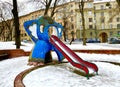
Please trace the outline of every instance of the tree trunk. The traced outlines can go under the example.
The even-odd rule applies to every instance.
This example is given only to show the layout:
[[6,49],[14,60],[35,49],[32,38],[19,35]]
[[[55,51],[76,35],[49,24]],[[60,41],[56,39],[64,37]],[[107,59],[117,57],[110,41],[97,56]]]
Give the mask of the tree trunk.
[[19,49],[21,44],[20,40],[20,36],[19,23],[18,13],[17,8],[17,1],[15,0],[13,0],[13,10],[12,11],[14,18],[15,32],[15,39],[16,49]]
[[84,0],[80,0],[79,3],[79,8],[82,19],[82,23],[83,31],[83,45],[86,45],[86,36],[85,29],[85,25],[84,12]]
[[116,1],[118,4],[120,8],[120,0],[116,0]]
[[48,11],[50,7],[52,0],[48,1],[50,2],[46,2],[46,8],[44,14],[44,15],[48,15]]
[[83,45],[86,45],[86,38],[85,25],[85,21],[84,16],[84,12],[82,12],[82,20],[83,32]]

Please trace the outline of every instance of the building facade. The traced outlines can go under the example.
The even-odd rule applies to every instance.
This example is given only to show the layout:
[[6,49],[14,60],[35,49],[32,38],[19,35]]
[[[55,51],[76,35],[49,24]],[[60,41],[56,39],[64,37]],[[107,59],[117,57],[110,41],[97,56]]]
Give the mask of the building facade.
[[[109,37],[113,37],[118,34],[120,34],[120,11],[118,8],[117,10],[117,5],[116,1],[106,2],[93,2],[93,0],[89,0],[91,1],[85,3],[85,8],[84,12],[85,16],[84,18],[85,18],[86,38],[89,39],[97,39],[101,41],[102,42],[107,42]],[[76,17],[77,23],[76,27],[77,25],[77,37],[82,38],[82,32],[83,32],[81,24],[82,24],[81,15],[80,17],[79,12],[77,16]]]

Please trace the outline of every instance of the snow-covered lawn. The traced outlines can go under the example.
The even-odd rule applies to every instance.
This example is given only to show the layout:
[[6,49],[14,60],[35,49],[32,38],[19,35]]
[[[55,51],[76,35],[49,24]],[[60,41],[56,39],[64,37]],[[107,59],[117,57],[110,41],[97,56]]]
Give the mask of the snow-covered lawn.
[[[76,53],[84,60],[86,60],[94,63],[98,66],[99,70],[98,73],[99,75],[92,76],[88,81],[86,77],[74,73],[74,69],[77,69],[73,67],[68,63],[63,63],[61,64],[48,66],[35,70],[31,72],[27,75],[25,77],[23,80],[24,83],[26,87],[120,87],[120,66],[109,63],[107,63],[110,62],[115,62],[120,63],[120,55],[115,55],[97,54],[80,53]],[[28,56],[24,56],[22,57],[11,59],[0,61],[0,87],[13,87],[15,77],[21,72],[28,68],[29,68],[33,66],[27,66]],[[69,45],[67,44],[70,48],[75,49],[91,49],[94,47],[95,47],[94,49],[114,49],[119,50],[120,44],[111,45],[106,43],[107,44],[87,44],[87,46],[82,46],[82,44],[78,43],[74,43],[73,45]],[[14,42],[0,42],[0,50],[9,48],[10,49],[14,49],[15,47]],[[30,51],[32,49],[33,45],[34,44],[22,43],[24,46],[20,47],[26,51]],[[52,53],[53,58],[56,59],[57,59],[57,57],[55,53]],[[102,62],[100,61],[102,61],[109,61],[108,62]]]

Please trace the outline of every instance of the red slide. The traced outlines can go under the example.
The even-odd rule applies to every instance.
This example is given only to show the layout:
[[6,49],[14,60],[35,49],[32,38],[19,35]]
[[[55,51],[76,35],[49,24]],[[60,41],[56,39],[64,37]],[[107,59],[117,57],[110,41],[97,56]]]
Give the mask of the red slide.
[[63,55],[72,65],[85,71],[88,76],[89,74],[89,70],[91,69],[97,73],[98,71],[98,67],[94,64],[83,60],[75,53],[69,48],[56,36],[52,35],[50,38],[50,42],[60,51]]

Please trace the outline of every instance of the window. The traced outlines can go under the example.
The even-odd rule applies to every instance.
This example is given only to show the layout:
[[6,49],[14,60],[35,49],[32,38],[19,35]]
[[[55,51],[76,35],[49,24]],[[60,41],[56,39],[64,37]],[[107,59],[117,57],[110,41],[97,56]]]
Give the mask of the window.
[[72,15],[74,13],[72,9],[71,12]]
[[101,16],[104,16],[104,12],[101,12]]
[[82,19],[80,17],[80,22],[82,22]]
[[73,4],[71,4],[71,7],[73,7]]
[[89,18],[89,22],[92,22],[92,18]]
[[101,18],[101,23],[104,23],[105,21],[105,19],[103,18]]
[[112,22],[113,21],[112,17],[110,20],[109,18],[109,22]]
[[74,17],[71,17],[71,21],[74,21],[73,18]]
[[88,8],[92,8],[92,3],[88,3]]
[[96,10],[96,6],[94,6],[94,10]]
[[103,29],[105,29],[105,25],[103,23],[101,27]]
[[74,29],[74,25],[72,23],[71,28],[72,29]]
[[112,15],[112,11],[109,11],[109,16],[111,16]]
[[104,9],[104,5],[101,5],[101,10],[103,10]]
[[116,19],[117,22],[120,22],[120,18],[118,16]]
[[117,24],[117,28],[120,28],[120,24]]
[[88,15],[92,15],[92,11],[88,11]]
[[90,32],[90,36],[94,35],[92,34],[94,33]]
[[32,19],[34,19],[34,16],[32,16]]
[[93,29],[93,26],[91,25],[89,25],[89,29]]
[[120,35],[120,31],[116,32],[119,34],[117,35]]
[[109,34],[110,34],[111,37],[113,34],[112,30]]
[[112,29],[113,27],[112,23],[111,25],[110,23],[109,28]]
[[80,26],[80,30],[84,29],[82,28],[84,27]]
[[96,17],[96,13],[94,11],[94,17]]

